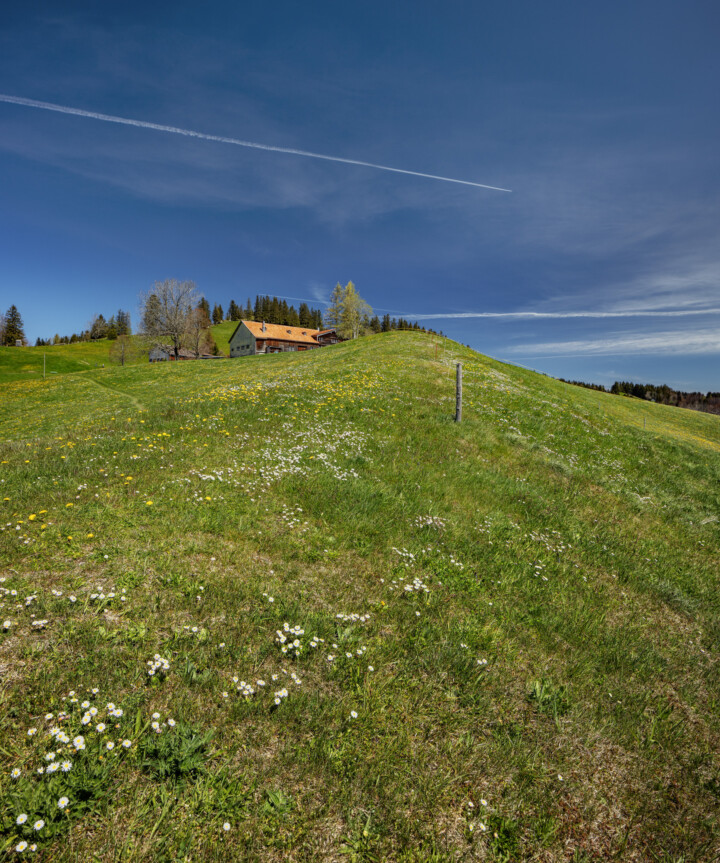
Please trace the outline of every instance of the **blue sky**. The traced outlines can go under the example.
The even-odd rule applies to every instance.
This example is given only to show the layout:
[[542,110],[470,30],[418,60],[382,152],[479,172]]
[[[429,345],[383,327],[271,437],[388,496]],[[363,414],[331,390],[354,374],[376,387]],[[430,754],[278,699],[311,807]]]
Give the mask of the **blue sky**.
[[[720,51],[720,9],[715,2],[527,2],[365,3],[26,3],[4,9],[0,38],[0,93],[153,123],[509,188],[508,193],[242,147],[0,102],[0,307],[18,304],[30,338],[80,330],[95,313],[127,308],[137,320],[138,295],[162,278],[193,279],[211,303],[242,302],[260,292],[309,299],[319,305],[337,281],[352,281],[375,309],[416,318],[485,353],[559,376],[601,382],[632,379],[702,390],[720,390]],[[515,317],[472,317],[479,313],[509,313]]]

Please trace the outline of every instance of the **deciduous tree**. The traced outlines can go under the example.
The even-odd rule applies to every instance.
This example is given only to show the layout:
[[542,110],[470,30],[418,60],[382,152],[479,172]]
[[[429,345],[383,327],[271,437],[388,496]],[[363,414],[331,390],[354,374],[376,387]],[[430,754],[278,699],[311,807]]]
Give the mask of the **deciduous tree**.
[[350,281],[345,287],[343,294],[341,310],[340,333],[344,338],[357,339],[364,331],[364,321],[367,319],[369,325],[369,317],[372,313],[372,309],[369,305],[356,291],[354,284]]
[[177,360],[181,349],[187,337],[189,315],[196,307],[200,298],[194,282],[171,279],[156,283],[141,299],[143,333],[154,347],[170,344]]
[[351,280],[344,288],[338,282],[331,295],[330,304],[323,316],[325,326],[335,327],[344,338],[358,338],[370,324],[370,317],[373,313],[372,308],[357,292],[354,284]]
[[186,330],[186,342],[197,358],[203,353],[211,353],[214,342],[209,332],[210,321],[203,308],[200,306],[190,311],[187,319]]
[[128,362],[136,360],[140,358],[144,352],[142,342],[127,335],[119,335],[112,343],[109,352],[109,356],[110,360],[123,366]]

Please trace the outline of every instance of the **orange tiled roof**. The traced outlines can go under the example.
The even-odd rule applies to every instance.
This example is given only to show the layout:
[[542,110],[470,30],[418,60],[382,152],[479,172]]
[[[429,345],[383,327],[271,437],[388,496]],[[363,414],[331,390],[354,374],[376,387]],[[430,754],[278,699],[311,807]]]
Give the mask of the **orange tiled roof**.
[[316,337],[319,331],[315,329],[304,327],[293,327],[266,323],[264,333],[262,330],[262,322],[250,321],[245,320],[243,322],[256,339],[271,339],[289,341],[301,343],[317,345]]

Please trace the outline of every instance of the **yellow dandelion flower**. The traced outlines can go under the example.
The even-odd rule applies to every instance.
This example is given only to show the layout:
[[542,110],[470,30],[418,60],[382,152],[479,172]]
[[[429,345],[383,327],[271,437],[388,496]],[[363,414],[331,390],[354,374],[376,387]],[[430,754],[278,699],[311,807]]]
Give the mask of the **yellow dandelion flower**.
[[37,517],[37,515],[35,514],[31,514],[28,516],[28,520],[30,521],[34,521]]
[[149,506],[153,505],[153,501],[146,501],[146,505]]

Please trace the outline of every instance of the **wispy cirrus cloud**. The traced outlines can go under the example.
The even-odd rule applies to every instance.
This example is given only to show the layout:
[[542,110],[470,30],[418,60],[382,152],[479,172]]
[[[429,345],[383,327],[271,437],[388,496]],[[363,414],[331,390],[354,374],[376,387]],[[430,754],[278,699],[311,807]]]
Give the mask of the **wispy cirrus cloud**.
[[657,332],[650,334],[639,332],[627,332],[599,338],[520,344],[507,349],[506,352],[524,359],[535,359],[552,357],[571,356],[627,355],[640,354],[708,355],[720,354],[720,326],[695,330]]
[[588,311],[548,312],[526,311],[500,312],[469,312],[426,314],[407,313],[402,316],[418,320],[490,318],[495,319],[519,319],[523,320],[584,318],[591,319],[622,318],[638,318],[681,317],[720,314],[720,307],[699,309],[630,309],[622,311]]

